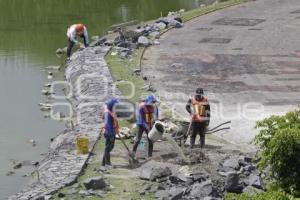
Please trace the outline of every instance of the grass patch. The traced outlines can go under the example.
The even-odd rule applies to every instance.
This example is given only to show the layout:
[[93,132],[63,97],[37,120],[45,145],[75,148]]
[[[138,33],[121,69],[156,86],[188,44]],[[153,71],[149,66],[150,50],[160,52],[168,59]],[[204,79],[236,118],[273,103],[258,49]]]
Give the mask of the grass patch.
[[[117,88],[119,89],[123,96],[128,97],[127,99],[131,102],[134,103],[138,102],[140,98],[142,95],[147,93],[145,89],[141,88],[144,86],[144,81],[141,76],[133,75],[133,71],[137,69],[140,69],[140,63],[143,53],[145,49],[144,48],[140,48],[134,51],[132,57],[128,58],[122,59],[117,55],[110,55],[115,51],[114,47],[106,56],[105,59],[107,63],[113,78],[117,83]],[[131,83],[132,85],[128,84]],[[134,87],[131,86],[133,85]]]
[[[82,185],[83,181],[87,178],[99,176],[103,176],[107,183],[109,183],[113,188],[104,195],[103,199],[115,200],[124,199],[131,199],[140,200],[138,199],[152,200],[153,196],[150,194],[144,195],[140,195],[140,191],[143,187],[144,181],[132,175],[132,171],[124,167],[120,167],[111,169],[109,174],[101,174],[94,170],[100,168],[101,164],[102,154],[105,146],[103,138],[96,143],[93,152],[96,155],[91,158],[91,162],[90,162],[82,175],[78,179],[79,187],[75,190],[78,192],[81,190],[85,190],[84,186]],[[121,156],[122,152],[126,151],[122,144],[120,140],[116,140],[115,147],[111,158],[114,165],[123,166],[128,163],[127,159],[123,156]],[[66,200],[79,200],[84,199],[92,200],[101,199],[96,196],[88,196],[76,194],[68,194],[69,190],[74,186],[68,186],[70,187],[65,187],[58,191],[54,196],[54,200],[60,200],[57,195],[60,193],[67,195],[63,198]],[[124,141],[129,145],[129,140]]]
[[200,8],[195,9],[182,13],[181,17],[182,17],[183,22],[186,22],[192,19],[209,13],[215,11],[231,6],[236,5],[249,1],[250,0],[227,0],[229,1],[224,1],[219,3],[215,3],[211,5],[210,5]]

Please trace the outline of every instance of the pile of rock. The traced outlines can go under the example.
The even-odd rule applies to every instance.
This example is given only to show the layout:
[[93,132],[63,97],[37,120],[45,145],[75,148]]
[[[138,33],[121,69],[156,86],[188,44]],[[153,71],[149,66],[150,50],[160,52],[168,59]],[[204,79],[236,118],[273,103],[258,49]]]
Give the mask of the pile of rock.
[[119,37],[118,35],[111,44],[111,45],[115,46],[115,51],[111,55],[117,55],[122,58],[126,58],[132,55],[134,49],[141,47],[147,47],[151,45],[158,45],[160,41],[157,41],[164,30],[170,28],[181,28],[183,25],[182,20],[178,14],[174,14],[163,18],[160,18],[151,24],[147,24],[143,26],[137,26],[136,29],[126,31],[121,28],[118,28],[114,31],[119,33]]
[[[245,156],[227,158],[216,163],[217,173],[211,167],[210,172],[204,170],[205,163],[203,164],[179,166],[179,168],[174,167],[175,165],[152,164],[141,168],[139,178],[148,181],[140,193],[142,196],[150,193],[157,199],[219,199],[223,198],[226,193],[256,193],[263,192],[265,188],[262,177],[266,175],[265,174],[257,170],[256,165],[251,157]],[[206,164],[212,163],[207,160]]]
[[181,199],[218,199],[213,197],[214,193],[214,188],[211,180],[208,174],[205,172],[196,171],[189,174],[184,174],[180,173],[176,174],[171,171],[168,167],[158,167],[156,168],[143,168],[140,173],[140,178],[144,180],[148,180],[152,182],[146,184],[140,193],[142,195],[149,193],[154,193],[154,197],[157,199],[170,199],[174,200]]
[[265,174],[257,170],[256,164],[254,163],[252,158],[247,156],[243,156],[239,159],[228,159],[221,162],[218,169],[218,173],[222,176],[226,177],[225,184],[225,190],[228,192],[238,193],[247,192],[262,192],[265,188],[262,177],[266,175]]
[[[97,197],[104,197],[105,193],[110,190],[110,186],[104,181],[103,177],[99,176],[98,177],[94,177],[85,179],[82,184],[83,188],[82,186],[81,188],[79,183],[77,183],[70,187],[70,188],[67,192],[68,195],[74,195],[82,197],[96,196]],[[61,193],[58,194],[58,197],[61,198],[65,197],[65,194],[61,192]]]

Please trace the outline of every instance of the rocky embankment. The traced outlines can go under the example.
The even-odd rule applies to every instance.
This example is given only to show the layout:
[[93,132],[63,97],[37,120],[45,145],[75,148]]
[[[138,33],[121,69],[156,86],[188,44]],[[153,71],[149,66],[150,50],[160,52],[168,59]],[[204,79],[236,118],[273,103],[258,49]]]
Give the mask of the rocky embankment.
[[[113,93],[113,87],[110,87],[113,83],[109,70],[104,59],[104,57],[111,47],[106,46],[93,46],[77,52],[72,55],[71,59],[67,64],[65,75],[67,81],[70,85],[72,97],[70,101],[74,110],[74,115],[78,120],[74,122],[74,126],[66,129],[55,138],[52,142],[48,153],[46,157],[37,168],[36,173],[30,184],[25,187],[22,191],[8,199],[47,199],[50,194],[65,186],[76,182],[77,178],[80,174],[86,163],[89,155],[81,155],[77,153],[75,142],[77,137],[82,134],[86,134],[89,138],[91,148],[97,140],[100,128],[101,118],[96,116],[101,116],[102,110],[102,102]],[[105,77],[105,84],[102,83]]]
[[[123,35],[123,32],[119,31],[120,36],[113,41],[107,42],[105,38],[94,42],[87,48],[75,52],[67,63],[65,75],[68,85],[68,89],[70,105],[73,109],[73,116],[72,125],[61,133],[52,141],[47,155],[36,168],[35,176],[27,186],[18,193],[8,199],[50,199],[51,195],[61,188],[75,183],[85,166],[90,155],[82,155],[77,153],[76,146],[76,138],[80,135],[84,134],[88,136],[91,149],[99,137],[99,133],[101,126],[101,118],[103,109],[103,103],[108,97],[120,95],[120,92],[115,88],[112,77],[105,61],[104,57],[109,51],[112,45],[117,45],[118,56],[128,56],[134,48],[141,46],[148,46],[152,44],[148,37],[155,37],[159,36],[161,30],[166,29],[168,24],[171,27],[182,27],[181,23],[174,19],[174,17],[162,19],[151,25],[147,25],[144,27],[139,27],[133,32],[128,32],[128,36]],[[129,44],[137,44],[132,47],[128,48]],[[63,53],[64,50],[62,50],[56,53]],[[126,41],[130,38],[130,42]]]

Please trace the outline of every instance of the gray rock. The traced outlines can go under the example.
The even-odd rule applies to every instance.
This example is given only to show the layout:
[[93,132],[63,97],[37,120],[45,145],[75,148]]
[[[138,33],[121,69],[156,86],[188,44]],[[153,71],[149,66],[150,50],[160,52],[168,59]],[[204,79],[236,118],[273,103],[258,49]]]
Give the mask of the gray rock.
[[245,171],[249,171],[250,172],[256,169],[256,167],[252,165],[246,165],[244,168]]
[[195,173],[191,174],[192,177],[194,182],[198,181],[199,182],[207,180],[209,177],[209,175],[201,172],[197,173]]
[[263,181],[261,177],[257,175],[252,175],[254,174],[250,175],[249,180],[249,185],[259,189],[264,189],[264,185]]
[[150,44],[150,42],[148,38],[144,36],[140,36],[138,39],[138,44],[145,46],[149,46]]
[[167,191],[163,190],[159,190],[155,192],[154,197],[160,199],[168,199],[169,195],[169,193]]
[[240,165],[239,164],[238,160],[234,159],[229,159],[225,160],[223,164],[221,165],[226,168],[227,166],[227,168],[231,168],[237,170],[239,170]]
[[103,189],[107,186],[104,180],[100,175],[99,177],[95,177],[86,179],[83,183],[83,184],[87,190],[91,190],[90,189],[94,190],[98,190]]
[[255,194],[265,192],[263,190],[256,188],[252,186],[248,186],[243,189],[243,193]]
[[169,176],[172,174],[172,171],[167,167],[163,168],[154,168],[152,171],[150,178],[150,180],[154,180],[158,178]]
[[152,171],[152,169],[150,168],[142,168],[139,175],[139,178],[145,180],[150,180],[151,175]]
[[178,187],[180,188],[176,187],[172,187],[169,191],[170,197],[171,195],[170,199],[173,200],[178,200],[182,199],[185,189],[186,188]]
[[213,189],[211,180],[210,180],[203,182],[199,183],[195,183],[192,187],[190,194],[190,196],[198,198],[203,198],[210,195],[212,193]]
[[160,30],[162,30],[166,28],[166,24],[162,22],[158,22],[160,23],[155,23],[155,25],[154,26],[158,28]]
[[241,192],[243,188],[239,183],[239,177],[237,173],[236,172],[232,172],[228,174],[225,181],[225,190],[228,192],[239,193]]
[[[146,180],[155,181],[157,179],[158,179],[169,176],[172,174],[171,170],[167,167],[163,168],[143,168],[140,173],[139,177],[142,179]],[[166,180],[168,179],[164,179],[164,181]]]
[[155,32],[151,32],[149,35],[150,37],[158,39],[160,37],[160,33],[157,31],[153,31]]

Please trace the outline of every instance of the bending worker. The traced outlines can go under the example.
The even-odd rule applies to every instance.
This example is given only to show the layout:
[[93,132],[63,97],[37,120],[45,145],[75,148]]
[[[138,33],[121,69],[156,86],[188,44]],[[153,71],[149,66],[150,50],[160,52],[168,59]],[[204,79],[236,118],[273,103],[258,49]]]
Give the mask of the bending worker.
[[[133,147],[133,151],[134,155],[135,155],[137,148],[141,140],[142,136],[144,132],[148,135],[149,132],[152,128],[156,120],[158,120],[158,108],[156,104],[157,100],[156,99],[153,95],[148,95],[144,102],[140,104],[138,112],[137,120],[138,132],[137,137],[135,143]],[[149,147],[148,150],[148,157],[152,157],[153,147],[153,142],[148,138]]]
[[106,106],[104,110],[103,117],[103,122],[105,142],[105,148],[102,162],[102,166],[112,167],[111,163],[110,154],[114,147],[115,139],[116,134],[119,134],[119,127],[117,119],[115,114],[113,110],[115,104],[119,102],[118,101],[116,98],[111,98],[105,102]]
[[186,107],[187,112],[191,115],[192,119],[192,133],[190,137],[190,145],[192,149],[195,145],[195,140],[198,133],[200,136],[200,147],[203,148],[205,144],[205,133],[206,129],[209,124],[210,120],[210,106],[208,101],[206,97],[204,97],[204,93],[202,88],[197,88],[196,93],[196,94],[192,96],[193,97],[189,99],[187,104]]
[[88,34],[86,27],[82,24],[75,24],[71,26],[70,26],[67,31],[68,43],[67,53],[67,57],[69,58],[71,54],[71,51],[74,45],[76,44],[80,45],[81,48],[83,48],[83,46],[78,40],[77,42],[77,37],[79,37],[83,38],[84,42],[84,47],[86,47],[89,45],[89,41]]

